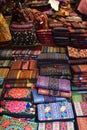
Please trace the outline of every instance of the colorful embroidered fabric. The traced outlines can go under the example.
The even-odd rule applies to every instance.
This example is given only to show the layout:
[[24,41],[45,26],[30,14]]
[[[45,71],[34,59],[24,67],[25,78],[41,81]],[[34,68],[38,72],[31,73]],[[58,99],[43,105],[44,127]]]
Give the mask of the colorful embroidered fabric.
[[52,76],[64,75],[62,76],[67,75],[67,76],[70,75],[71,77],[71,73],[70,70],[69,65],[65,64],[66,65],[61,64],[58,64],[58,66],[54,66],[48,67],[40,68],[40,75],[41,75],[45,76],[43,75],[49,76],[54,75]]
[[79,130],[87,130],[87,117],[81,117],[83,118],[79,117],[78,116],[77,121]]
[[6,130],[4,129],[9,130],[36,130],[37,128],[37,123],[33,122],[29,122],[25,120],[20,118],[16,118],[8,116],[5,116],[5,115],[1,118],[1,122],[0,129],[2,130]]
[[66,48],[60,47],[52,47],[46,46],[42,46],[42,53],[66,53]]
[[64,91],[70,91],[70,80],[64,79],[53,78],[46,76],[38,76],[37,84],[35,85],[39,88],[42,88],[55,90]]
[[87,49],[81,49],[75,48],[68,46],[68,51],[69,57],[74,58],[87,58]]
[[65,119],[73,120],[74,118],[72,107],[71,103],[67,102],[58,102],[56,103],[42,104],[37,105],[38,116],[38,120],[41,121],[49,121],[54,120],[52,121],[59,120],[64,120],[62,119],[67,120]]
[[4,105],[2,107],[2,111],[1,111],[3,114],[10,115],[18,117],[28,117],[33,118],[35,115],[35,108],[37,107],[30,102],[26,101],[20,101],[14,100],[16,101],[12,100],[6,100],[8,101],[4,102]]
[[3,95],[4,99],[15,99],[26,100],[31,101],[31,92],[32,90],[31,89],[23,88],[11,88],[13,89],[8,89],[4,90],[4,94]]
[[74,102],[74,106],[76,114],[77,117],[82,116],[87,116],[87,102]]
[[39,88],[38,89],[38,94],[40,94],[48,96],[55,96],[67,98],[71,98],[71,92],[62,92],[58,91],[50,90]]
[[78,93],[73,92],[72,94],[72,98],[73,102],[87,102],[87,93],[80,93],[76,92]]
[[74,123],[72,122],[50,122],[48,123],[39,123],[38,130],[75,130],[74,127]]
[[57,97],[49,96],[39,95],[37,92],[37,90],[34,90],[32,91],[34,103],[38,103],[51,102],[62,101],[66,101],[66,99],[65,98]]

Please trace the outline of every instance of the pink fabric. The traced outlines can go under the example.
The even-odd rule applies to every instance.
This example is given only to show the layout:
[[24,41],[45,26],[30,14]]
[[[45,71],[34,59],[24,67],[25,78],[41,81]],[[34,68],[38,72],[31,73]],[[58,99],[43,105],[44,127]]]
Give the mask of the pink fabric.
[[81,1],[78,7],[78,11],[83,14],[87,15],[87,0],[81,0]]

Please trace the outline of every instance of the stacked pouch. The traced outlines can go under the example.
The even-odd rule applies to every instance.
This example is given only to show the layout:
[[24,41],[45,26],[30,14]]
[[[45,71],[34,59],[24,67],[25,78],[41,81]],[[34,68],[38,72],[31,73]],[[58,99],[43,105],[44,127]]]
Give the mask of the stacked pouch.
[[0,109],[1,111],[1,116],[2,114],[6,115],[10,115],[14,117],[20,117],[23,118],[21,117],[28,118],[34,118],[35,116],[35,110],[36,106],[30,102],[29,101],[25,101],[11,100],[5,100],[7,101],[3,100],[4,103],[3,104]]
[[54,46],[55,45],[52,34],[52,30],[50,29],[43,29],[41,30],[37,30],[36,33],[39,41],[42,45],[47,46]]
[[59,64],[63,62],[66,63],[68,63],[68,58],[66,54],[64,53],[43,53],[39,55],[37,59],[38,61],[38,65],[41,66],[47,66],[48,64],[48,67],[50,63],[52,66],[52,64],[56,65],[54,64]]
[[65,120],[69,120],[69,121],[74,119],[74,117],[71,103],[70,103],[66,101],[64,102],[58,102],[54,103],[42,104],[37,105],[38,116],[38,120],[41,121],[49,121],[62,120],[62,121]]
[[78,117],[82,117],[87,116],[87,102],[74,102],[74,106],[76,115]]
[[66,99],[64,98],[59,97],[47,96],[42,95],[38,94],[37,90],[33,90],[32,92],[33,96],[33,100],[35,104],[42,103],[46,102],[44,103],[53,102],[62,101],[66,101]]
[[6,100],[14,100],[12,99],[17,100],[21,100],[24,101],[22,100],[26,101],[29,100],[27,101],[32,101],[31,93],[32,89],[30,88],[10,88],[8,89],[9,88],[5,89],[4,88],[2,97]]
[[75,130],[74,126],[74,122],[72,121],[62,122],[64,121],[60,122],[56,121],[58,122],[51,122],[39,123],[38,130],[64,130],[62,129],[66,130],[66,129],[68,130],[73,129],[71,130]]
[[68,46],[68,52],[70,60],[70,64],[79,64],[77,63],[82,64],[83,64],[87,63],[87,49],[84,49],[76,48]]
[[8,116],[4,116],[6,115],[2,116],[2,118],[0,124],[0,128],[1,130],[10,129],[17,129],[18,130],[19,129],[20,130],[22,129],[25,130],[23,129],[28,130],[26,129],[31,130],[36,130],[37,128],[37,123],[25,120],[26,119],[20,118],[16,118]]
[[78,128],[80,130],[86,130],[87,128],[87,117],[79,117],[77,118]]
[[[86,85],[86,82],[87,82],[87,69],[86,68],[87,68],[87,65],[85,64],[84,65],[73,65],[71,67],[73,71],[73,80],[72,80],[72,84],[73,86],[77,86],[77,88],[74,87],[72,87],[73,89],[75,88],[75,90],[80,90],[81,89],[81,90],[84,90],[85,89],[86,91],[87,85]],[[86,87],[86,88],[85,88]]]
[[54,47],[50,46],[52,47],[46,46],[42,46],[42,48],[41,52],[44,53],[66,53],[67,49],[66,51],[66,48],[62,47]]
[[[70,39],[71,45],[76,46],[78,47],[83,46],[85,47],[87,43],[87,29],[83,28],[79,27],[81,28],[78,28],[74,26],[75,27],[69,27],[70,37]],[[75,24],[76,24],[76,23],[75,22]],[[74,25],[74,24],[73,23],[73,25]]]
[[45,76],[39,76],[37,82],[36,86],[38,89],[38,94],[41,94],[49,96],[54,96],[63,97],[70,98],[71,96],[70,81],[71,80],[63,79],[53,78]]
[[68,28],[64,27],[54,27],[52,30],[52,34],[56,45],[62,46],[66,46],[69,45],[69,41],[70,43],[69,39],[70,41],[69,36],[69,32]]

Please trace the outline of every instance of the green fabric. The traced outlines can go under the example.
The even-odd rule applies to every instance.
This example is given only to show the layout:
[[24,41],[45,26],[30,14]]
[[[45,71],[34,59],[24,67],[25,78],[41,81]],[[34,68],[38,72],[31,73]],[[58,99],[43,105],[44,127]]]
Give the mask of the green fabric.
[[82,95],[77,93],[72,93],[72,100],[75,102],[81,102],[82,100]]

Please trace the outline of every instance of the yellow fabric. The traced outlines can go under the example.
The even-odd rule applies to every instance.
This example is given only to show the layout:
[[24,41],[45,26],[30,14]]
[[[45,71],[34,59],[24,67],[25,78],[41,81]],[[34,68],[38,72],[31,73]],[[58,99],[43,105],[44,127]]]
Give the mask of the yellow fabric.
[[12,39],[11,36],[8,24],[7,24],[5,19],[1,13],[0,14],[0,42],[9,41]]

